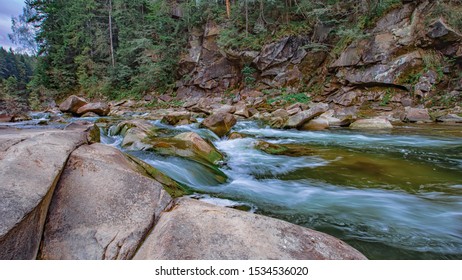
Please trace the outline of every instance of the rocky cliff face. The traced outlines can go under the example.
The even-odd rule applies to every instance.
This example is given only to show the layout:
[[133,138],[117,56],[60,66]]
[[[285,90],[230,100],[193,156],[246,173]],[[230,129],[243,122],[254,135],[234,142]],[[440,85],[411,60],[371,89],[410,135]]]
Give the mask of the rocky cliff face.
[[462,80],[459,73],[462,66],[462,35],[452,27],[444,17],[435,17],[434,12],[436,3],[432,1],[403,1],[401,6],[390,11],[377,21],[374,27],[367,30],[339,53],[335,53],[333,46],[337,43],[331,27],[325,26],[316,26],[311,34],[303,36],[288,36],[266,45],[259,51],[234,51],[220,48],[216,41],[221,28],[212,22],[207,23],[204,30],[196,30],[191,34],[188,51],[181,60],[181,74],[183,78],[178,83],[177,98],[213,96],[222,96],[226,92],[243,95],[249,90],[244,88],[246,75],[243,70],[246,66],[254,69],[254,73],[249,74],[255,82],[251,87],[257,90],[282,90],[295,93],[304,92],[317,102],[327,102],[338,116],[361,114],[382,115],[401,120],[405,118],[405,107],[453,107],[461,102]]

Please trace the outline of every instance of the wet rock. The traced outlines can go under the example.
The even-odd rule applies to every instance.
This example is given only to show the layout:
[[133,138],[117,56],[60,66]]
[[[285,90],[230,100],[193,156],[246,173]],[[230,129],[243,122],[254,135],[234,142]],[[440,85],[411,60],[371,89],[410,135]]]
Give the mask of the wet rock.
[[152,147],[152,146],[144,140],[150,135],[154,135],[155,134],[153,125],[147,121],[143,120],[130,120],[128,121],[124,121],[118,124],[115,128],[111,128],[110,135],[120,135],[124,137],[121,146],[128,150],[146,150]]
[[190,122],[191,117],[191,113],[186,111],[176,111],[178,112],[173,112],[167,115],[163,116],[161,122],[166,124],[173,125],[185,124],[189,124]]
[[244,135],[241,134],[237,132],[232,132],[228,137],[229,140],[240,139],[244,138]]
[[437,118],[437,122],[450,123],[462,123],[462,117],[458,115],[454,114],[448,114]]
[[129,129],[136,127],[137,128],[147,133],[151,131],[154,127],[151,123],[145,120],[135,119],[133,120],[124,121],[120,123],[117,126],[111,130],[111,134],[114,135],[120,135],[125,136]]
[[49,205],[56,185],[70,153],[78,146],[86,142],[86,131],[81,127],[73,130],[62,131],[58,130],[17,130],[0,133],[0,182],[0,215],[1,219],[0,228],[0,259],[36,259]]
[[320,115],[328,110],[329,108],[328,104],[322,103],[315,103],[311,108],[305,111],[300,112],[290,117],[285,125],[285,127],[290,128],[296,128],[300,127],[307,122],[312,119]]
[[256,141],[254,145],[255,149],[262,151],[269,154],[276,155],[281,155],[294,157],[305,156],[310,156],[314,155],[314,151],[311,149],[302,145],[290,144],[277,144],[271,143],[264,141],[260,140]]
[[90,118],[99,117],[99,115],[93,112],[88,112],[84,114],[80,117],[85,118]]
[[129,154],[125,154],[127,157],[144,169],[145,173],[158,182],[162,185],[164,190],[173,198],[181,197],[186,195],[190,195],[192,193],[190,189],[186,186],[178,182],[177,182],[149,164]]
[[162,185],[145,174],[143,169],[115,148],[100,144],[82,146],[73,152],[61,177],[51,204],[41,246],[41,259],[130,259],[146,235],[153,226],[161,213],[171,201],[171,197],[163,190]]
[[389,129],[393,128],[392,124],[386,119],[382,118],[374,118],[370,119],[362,119],[354,121],[349,127],[352,129]]
[[92,112],[100,116],[106,116],[109,114],[110,110],[108,103],[98,102],[96,103],[89,103],[85,105],[84,105],[77,110],[77,114],[80,115],[87,114],[85,113]]
[[310,120],[310,121],[304,124],[301,128],[301,130],[323,130],[329,128],[329,120],[323,117],[318,117],[318,118]]
[[[69,96],[64,102],[60,104],[59,109],[63,112],[67,113],[71,113],[75,115],[79,115],[78,110],[83,106],[87,104],[87,103],[84,99],[74,95]],[[80,113],[83,114],[85,113]]]
[[163,213],[157,225],[135,255],[134,259],[366,259],[363,255],[343,242],[326,234],[291,224],[287,222],[229,208],[216,206],[187,198],[182,198],[177,200],[171,211]]
[[174,137],[174,139],[179,140],[184,142],[186,149],[191,151],[194,155],[207,161],[213,164],[217,164],[219,161],[223,160],[223,155],[209,142],[205,140],[196,133],[194,132],[187,132],[185,133],[181,133]]
[[121,145],[124,149],[134,151],[147,150],[153,147],[149,144],[144,141],[148,136],[147,132],[137,127],[133,127],[133,128],[128,129],[125,135],[121,144]]
[[201,123],[201,127],[203,127],[207,128],[213,132],[220,137],[221,137],[227,134],[236,123],[236,119],[232,114],[219,112],[212,115],[208,117]]
[[408,122],[431,122],[431,119],[427,109],[425,108],[419,109],[421,108],[416,108],[406,107],[405,109],[405,113],[403,121]]

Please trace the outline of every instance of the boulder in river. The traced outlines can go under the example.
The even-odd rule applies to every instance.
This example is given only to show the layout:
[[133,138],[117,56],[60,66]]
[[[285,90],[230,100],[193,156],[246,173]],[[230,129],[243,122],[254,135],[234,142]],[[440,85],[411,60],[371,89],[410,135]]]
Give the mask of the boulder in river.
[[292,116],[290,116],[286,123],[285,127],[290,128],[299,128],[305,124],[305,123],[318,116],[327,111],[329,108],[328,104],[324,103],[316,103],[309,109],[305,111],[302,111]]
[[362,254],[342,241],[328,235],[280,220],[233,209],[216,206],[187,198],[179,198],[170,211],[162,213],[159,221],[135,255],[133,259],[225,259],[313,259],[366,259]]
[[129,159],[120,151],[112,147],[100,144],[82,146],[73,152],[60,179],[51,203],[42,241],[40,259],[130,259],[146,235],[153,226],[161,213],[170,202],[171,198],[163,188],[161,184],[149,177],[139,165]]
[[[75,115],[78,115],[78,110],[83,106],[87,104],[87,103],[84,99],[74,95],[69,96],[64,102],[60,104],[59,108],[61,112],[67,113],[71,113]],[[80,113],[83,114],[85,113]]]
[[84,105],[77,110],[77,114],[79,115],[83,115],[90,112],[94,113],[100,116],[106,116],[109,114],[110,110],[109,104],[101,102],[96,102],[98,103],[89,103]]
[[191,113],[187,111],[176,111],[178,112],[173,112],[163,116],[161,120],[161,122],[166,124],[173,125],[180,125],[187,124],[191,123]]
[[222,112],[218,112],[208,117],[201,123],[201,127],[205,127],[209,129],[213,132],[220,137],[221,137],[227,134],[236,123],[237,121],[235,117],[231,114]]
[[49,205],[56,185],[70,153],[78,146],[86,142],[86,131],[80,127],[80,129],[62,131],[58,130],[8,130],[0,132],[0,215],[1,219],[0,228],[0,259],[35,259],[37,254]]
[[318,118],[313,119],[306,123],[302,126],[301,130],[323,130],[329,128],[329,122],[327,118],[322,117],[318,117]]
[[352,129],[389,129],[393,128],[393,125],[387,119],[383,118],[372,118],[370,119],[363,119],[357,120],[350,125],[349,127]]
[[183,141],[187,148],[193,151],[194,154],[200,157],[213,164],[217,164],[219,161],[223,160],[223,156],[213,145],[213,144],[205,140],[196,133],[194,132],[188,132],[182,133],[173,138],[177,140]]

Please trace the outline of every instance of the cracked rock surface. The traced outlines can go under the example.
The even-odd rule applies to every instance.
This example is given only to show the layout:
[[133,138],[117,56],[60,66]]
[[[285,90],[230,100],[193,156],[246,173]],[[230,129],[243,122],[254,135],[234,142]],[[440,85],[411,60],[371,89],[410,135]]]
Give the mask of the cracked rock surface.
[[59,182],[52,201],[46,224],[39,259],[130,259],[160,214],[170,204],[171,198],[163,189],[160,183],[143,175],[140,167],[126,157],[123,153],[116,149],[102,144],[95,144],[80,147],[72,153]]
[[54,189],[70,153],[78,146],[86,143],[86,133],[83,128],[71,131],[53,130],[13,130],[2,130],[0,137],[0,246],[0,259],[35,259],[39,246],[47,212]]

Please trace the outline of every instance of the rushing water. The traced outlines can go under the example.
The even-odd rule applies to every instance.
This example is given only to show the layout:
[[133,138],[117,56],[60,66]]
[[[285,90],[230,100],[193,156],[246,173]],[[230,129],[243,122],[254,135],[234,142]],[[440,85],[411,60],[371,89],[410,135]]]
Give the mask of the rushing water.
[[[174,134],[186,131],[195,131],[212,141],[218,149],[227,155],[226,164],[221,168],[230,178],[224,185],[217,182],[207,168],[197,163],[176,157],[164,157],[143,151],[134,154],[200,194],[198,198],[214,203],[229,206],[245,204],[258,213],[279,218],[333,235],[349,243],[371,259],[462,259],[462,135],[460,127],[404,127],[382,132],[363,132],[344,129],[315,132],[305,132],[293,130],[278,130],[262,127],[254,122],[239,122],[233,130],[245,134],[246,138],[233,140],[219,139],[208,131],[199,128],[195,125],[177,127],[161,126]],[[264,140],[272,143],[289,144],[302,152],[303,156],[294,157],[281,155],[270,155],[254,148],[256,140]],[[121,138],[104,136],[103,142],[116,146],[120,146]]]

